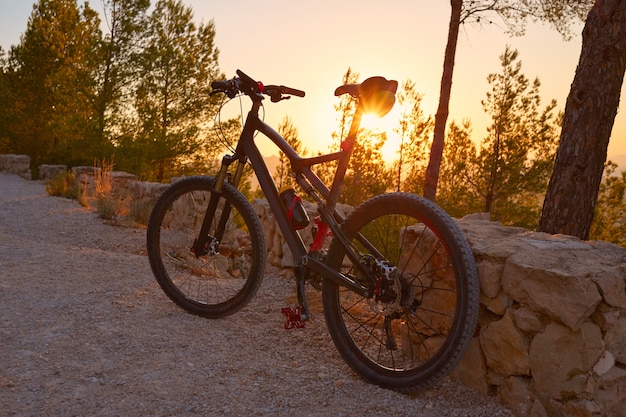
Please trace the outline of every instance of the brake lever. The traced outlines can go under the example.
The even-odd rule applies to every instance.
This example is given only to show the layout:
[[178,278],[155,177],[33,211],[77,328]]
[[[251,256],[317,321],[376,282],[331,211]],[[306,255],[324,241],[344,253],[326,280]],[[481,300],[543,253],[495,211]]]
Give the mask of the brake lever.
[[276,97],[273,94],[271,97],[271,102],[276,103],[282,100],[287,100],[291,98],[290,96],[283,96],[281,93],[280,95]]

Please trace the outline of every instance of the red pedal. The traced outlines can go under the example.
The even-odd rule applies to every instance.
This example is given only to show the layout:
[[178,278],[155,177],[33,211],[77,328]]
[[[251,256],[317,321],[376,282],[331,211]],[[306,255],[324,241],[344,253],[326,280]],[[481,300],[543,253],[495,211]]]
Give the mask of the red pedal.
[[281,309],[282,314],[286,316],[285,329],[301,328],[305,328],[305,323],[302,317],[302,306],[297,306],[295,307],[286,307]]

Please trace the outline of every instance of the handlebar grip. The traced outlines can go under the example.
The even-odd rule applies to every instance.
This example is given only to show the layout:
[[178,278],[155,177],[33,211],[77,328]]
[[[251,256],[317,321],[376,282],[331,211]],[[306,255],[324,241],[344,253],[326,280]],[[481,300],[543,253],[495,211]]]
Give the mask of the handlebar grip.
[[224,81],[215,81],[211,82],[211,87],[213,90],[226,91],[230,89],[234,86],[232,80],[226,80]]
[[284,89],[284,93],[287,94],[299,97],[305,97],[305,92],[301,90],[291,88],[287,87],[283,87]]

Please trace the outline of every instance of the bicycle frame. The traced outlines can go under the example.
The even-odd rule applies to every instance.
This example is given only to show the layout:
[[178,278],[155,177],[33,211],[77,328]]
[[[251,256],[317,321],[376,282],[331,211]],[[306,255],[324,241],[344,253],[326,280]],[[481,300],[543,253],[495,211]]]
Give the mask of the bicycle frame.
[[[340,355],[355,372],[368,382],[402,392],[409,392],[431,384],[447,374],[459,361],[473,339],[478,318],[480,288],[474,256],[462,231],[451,217],[435,204],[417,195],[404,192],[383,193],[367,199],[346,218],[339,214],[339,197],[355,148],[362,114],[368,111],[383,117],[392,109],[398,82],[380,77],[371,77],[358,84],[344,84],[335,89],[335,96],[349,95],[358,101],[350,128],[338,151],[314,157],[301,157],[280,134],[259,118],[263,98],[269,97],[273,103],[292,97],[304,97],[306,92],[281,85],[265,85],[237,70],[237,78],[211,82],[212,94],[225,94],[230,100],[240,95],[250,97],[252,106],[246,117],[238,142],[224,158],[216,176],[198,176],[184,179],[168,188],[154,204],[147,227],[146,246],[150,266],[160,287],[173,302],[188,312],[216,320],[239,311],[250,302],[259,289],[265,276],[267,257],[263,226],[252,205],[237,188],[243,188],[248,162],[252,167],[287,245],[292,253],[298,307],[280,309],[286,318],[285,328],[302,327],[311,316],[307,301],[306,282],[321,291],[321,305],[329,333]],[[261,140],[268,139],[288,158],[295,183],[317,204],[314,223],[302,234],[301,229],[308,224],[300,209],[296,196],[279,192],[259,149]],[[325,183],[314,173],[320,163],[332,163],[335,175]],[[309,245],[308,229],[313,228],[313,242]]]
[[[358,256],[341,230],[338,222],[343,220],[335,210],[341,187],[356,140],[363,109],[359,104],[356,109],[347,138],[341,145],[340,151],[330,154],[307,158],[300,157],[282,136],[257,116],[261,105],[261,98],[253,100],[252,108],[248,114],[234,155],[228,155],[223,158],[221,168],[216,181],[207,213],[209,217],[217,204],[224,181],[230,181],[236,188],[240,183],[246,161],[250,162],[277,222],[295,261],[296,274],[298,298],[305,310],[308,311],[304,294],[304,285],[307,271],[313,271],[338,283],[365,297],[371,297],[376,279],[369,270],[362,266]],[[359,269],[361,276],[366,277],[370,285],[365,287],[347,276],[330,268],[308,252],[302,239],[298,232],[292,228],[286,212],[279,198],[278,191],[254,139],[257,130],[271,140],[289,159],[296,181],[305,192],[313,197],[318,204],[318,211],[322,220],[331,230],[335,239],[339,239],[346,250],[346,254]],[[338,167],[330,190],[311,169],[315,165],[331,161],[338,161]],[[196,247],[204,246],[207,242],[208,236],[201,231]],[[225,209],[218,230],[223,230],[229,212]],[[230,166],[237,161],[234,175],[229,174]],[[208,225],[212,219],[205,219],[204,225]],[[217,242],[222,237],[216,236]]]

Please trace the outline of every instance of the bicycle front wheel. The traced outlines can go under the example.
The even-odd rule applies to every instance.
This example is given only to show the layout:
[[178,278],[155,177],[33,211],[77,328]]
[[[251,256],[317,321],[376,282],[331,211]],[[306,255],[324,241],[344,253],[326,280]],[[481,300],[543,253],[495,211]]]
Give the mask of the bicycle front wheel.
[[[259,287],[264,271],[266,251],[264,238],[260,222],[252,207],[243,195],[230,184],[224,184],[221,195],[212,192],[215,179],[211,177],[190,177],[175,183],[163,193],[152,210],[147,229],[147,250],[151,267],[157,281],[168,297],[179,306],[190,313],[209,318],[219,318],[233,313],[244,307],[254,295]],[[209,224],[206,249],[199,254],[194,248],[204,221]],[[219,198],[214,210],[208,210],[211,197]]]
[[[447,373],[456,365],[469,345],[476,328],[479,304],[479,284],[473,255],[462,233],[451,218],[435,204],[419,196],[405,193],[389,193],[372,198],[359,207],[343,222],[342,229],[360,258],[359,262],[367,268],[376,279],[373,298],[363,297],[327,279],[323,284],[323,305],[329,331],[339,352],[353,370],[370,383],[401,391],[410,391],[430,385]],[[357,281],[367,285],[345,253],[344,247],[337,241],[333,241],[328,256],[329,265]]]

